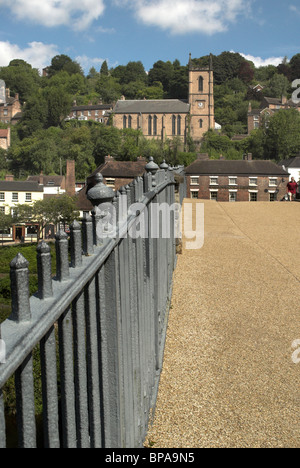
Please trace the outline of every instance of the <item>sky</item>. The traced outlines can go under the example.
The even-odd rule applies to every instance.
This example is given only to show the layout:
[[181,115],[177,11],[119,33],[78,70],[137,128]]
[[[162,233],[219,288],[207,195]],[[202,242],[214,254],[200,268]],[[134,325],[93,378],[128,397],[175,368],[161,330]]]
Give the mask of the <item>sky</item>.
[[51,64],[51,59],[56,55],[65,54],[80,63],[86,75],[92,66],[99,70],[105,59],[110,67],[126,64],[131,61],[141,61],[147,71],[159,60],[165,61],[178,59],[182,65],[187,65],[190,52],[193,58],[198,58],[211,53],[218,55],[224,51],[238,52],[258,66],[281,63],[284,57],[292,58],[295,54],[300,53],[300,36],[299,32],[300,12],[300,4],[299,0],[229,0],[0,0],[0,66],[7,66],[12,59],[23,59],[40,70]]

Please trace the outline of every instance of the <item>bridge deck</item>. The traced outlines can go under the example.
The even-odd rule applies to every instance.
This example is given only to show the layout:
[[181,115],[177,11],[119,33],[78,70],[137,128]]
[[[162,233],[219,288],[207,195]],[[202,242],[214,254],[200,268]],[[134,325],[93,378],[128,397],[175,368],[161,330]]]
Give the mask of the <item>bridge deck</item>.
[[[185,250],[179,257],[174,281],[173,298],[166,344],[164,363],[154,421],[148,435],[147,444],[156,448],[237,447],[300,447],[300,365],[293,362],[293,342],[300,339],[300,228],[299,203],[221,203],[205,201],[205,240],[203,248],[196,250]],[[296,352],[294,358],[300,357]]]

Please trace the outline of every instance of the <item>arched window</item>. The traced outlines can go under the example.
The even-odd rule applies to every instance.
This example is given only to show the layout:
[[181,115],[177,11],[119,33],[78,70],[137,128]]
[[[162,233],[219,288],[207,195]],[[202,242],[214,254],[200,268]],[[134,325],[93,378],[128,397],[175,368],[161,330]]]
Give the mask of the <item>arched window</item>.
[[199,122],[199,126],[202,130],[203,126],[203,119],[200,119]]
[[128,118],[128,128],[132,128],[132,118],[130,115]]
[[199,92],[203,92],[203,86],[204,80],[202,76],[200,76],[198,82],[198,88]]
[[152,116],[149,116],[148,119],[148,135],[152,135]]
[[123,127],[124,129],[127,128],[127,116],[124,115],[123,118]]
[[153,134],[156,135],[157,135],[157,119],[158,121],[156,114],[153,119]]
[[177,118],[177,135],[181,135],[181,117],[180,114]]
[[176,135],[176,117],[174,114],[172,117],[172,134],[173,136]]

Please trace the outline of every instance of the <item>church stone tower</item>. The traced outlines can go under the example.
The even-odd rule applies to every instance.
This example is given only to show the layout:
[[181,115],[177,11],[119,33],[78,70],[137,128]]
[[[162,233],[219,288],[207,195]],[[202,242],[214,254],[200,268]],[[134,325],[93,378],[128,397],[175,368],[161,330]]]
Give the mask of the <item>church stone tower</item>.
[[190,134],[195,143],[200,143],[204,134],[210,129],[215,129],[214,108],[213,77],[212,60],[212,55],[210,58],[209,67],[205,68],[194,65],[191,58],[191,54],[190,53],[189,66],[189,93],[190,115]]

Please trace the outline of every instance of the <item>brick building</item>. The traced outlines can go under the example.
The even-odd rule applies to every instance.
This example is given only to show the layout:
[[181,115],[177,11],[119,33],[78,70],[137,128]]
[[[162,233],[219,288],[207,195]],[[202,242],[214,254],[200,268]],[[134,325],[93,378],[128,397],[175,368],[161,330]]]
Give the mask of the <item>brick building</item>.
[[122,99],[117,102],[112,112],[114,126],[120,129],[129,128],[140,129],[146,138],[164,140],[176,137],[180,137],[185,144],[189,134],[195,142],[200,142],[204,134],[210,129],[215,129],[214,109],[213,72],[211,59],[209,67],[199,67],[193,64],[190,54],[189,67],[189,91],[188,100],[171,99],[167,100],[128,100]]
[[10,148],[11,140],[11,135],[10,128],[6,128],[8,129],[0,129],[0,148],[5,149],[3,150],[8,150],[9,146]]
[[21,117],[22,108],[19,99],[19,94],[15,94],[14,98],[10,94],[10,89],[5,87],[5,84],[3,80],[0,80],[0,88],[1,86],[0,95],[0,122],[7,124],[16,124]]
[[78,106],[77,105],[75,100],[70,111],[70,113],[66,120],[75,120],[73,119],[84,121],[92,120],[93,121],[106,124],[108,123],[109,116],[111,111],[113,107],[112,105],[105,105],[101,103],[94,105],[91,104]]
[[283,96],[282,99],[273,98],[265,97],[262,100],[260,109],[252,109],[251,103],[249,103],[248,114],[248,134],[250,134],[253,130],[261,127],[262,125],[267,124],[268,120],[277,112],[281,109],[287,109],[296,108],[300,113],[300,104],[297,104]]
[[224,202],[247,201],[279,201],[283,199],[287,191],[287,183],[289,179],[289,173],[281,167],[270,161],[264,160],[252,160],[252,155],[248,154],[243,160],[213,160],[201,158],[198,159],[186,168],[187,184],[187,196],[191,198],[208,199]]
[[132,182],[137,177],[143,175],[148,161],[144,158],[140,157],[135,161],[117,161],[111,156],[106,156],[105,162],[96,169],[87,179],[87,186],[80,190],[77,194],[77,208],[81,214],[90,212],[93,210],[93,206],[86,196],[86,192],[90,187],[94,185],[94,177],[97,173],[101,173],[103,177],[103,183],[110,187],[116,191]]

